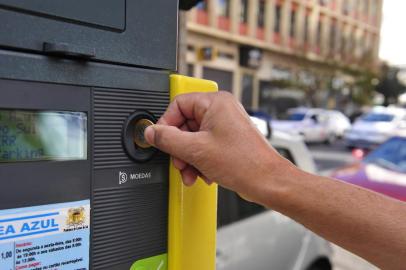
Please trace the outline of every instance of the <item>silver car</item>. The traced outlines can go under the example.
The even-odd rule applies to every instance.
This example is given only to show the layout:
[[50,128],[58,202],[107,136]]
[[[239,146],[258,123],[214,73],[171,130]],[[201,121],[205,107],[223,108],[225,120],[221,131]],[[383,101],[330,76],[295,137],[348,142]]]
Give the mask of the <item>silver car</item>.
[[399,135],[406,134],[406,109],[393,107],[375,107],[368,113],[362,116],[354,123],[352,127],[345,135],[345,142],[348,148],[353,148],[355,147],[360,148],[373,148],[381,144],[390,138]]
[[[329,243],[287,217],[256,204],[248,202],[240,198],[236,193],[220,188],[219,193],[219,204],[218,215],[219,221],[217,253],[217,270],[224,270],[314,270],[331,270],[330,260],[331,248]],[[274,131],[270,143],[284,156],[306,171],[315,172],[315,165],[308,150],[300,138],[278,131]],[[258,119],[253,122],[258,124]]]
[[345,115],[338,111],[313,108],[295,108],[288,111],[288,120],[276,120],[272,121],[272,125],[273,129],[283,131],[292,134],[297,134],[302,136],[305,142],[311,143],[318,142],[318,143],[323,142],[331,144],[338,138],[343,137],[345,131],[351,127],[350,121]]

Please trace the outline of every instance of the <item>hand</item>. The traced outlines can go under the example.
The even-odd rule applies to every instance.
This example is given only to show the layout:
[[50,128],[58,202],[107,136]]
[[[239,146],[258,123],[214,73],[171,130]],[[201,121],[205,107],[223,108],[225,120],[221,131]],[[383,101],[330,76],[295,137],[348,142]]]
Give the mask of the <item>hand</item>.
[[175,167],[180,170],[185,185],[192,185],[196,180],[197,176],[201,176],[209,185],[214,181],[227,188],[234,190],[246,198],[261,202],[261,189],[266,189],[267,182],[263,181],[271,169],[276,173],[282,169],[280,165],[289,163],[275,152],[260,132],[255,127],[240,103],[230,94],[226,92],[218,93],[197,93],[178,96],[170,105],[157,124],[146,129],[145,134],[146,140],[151,144],[172,156]]

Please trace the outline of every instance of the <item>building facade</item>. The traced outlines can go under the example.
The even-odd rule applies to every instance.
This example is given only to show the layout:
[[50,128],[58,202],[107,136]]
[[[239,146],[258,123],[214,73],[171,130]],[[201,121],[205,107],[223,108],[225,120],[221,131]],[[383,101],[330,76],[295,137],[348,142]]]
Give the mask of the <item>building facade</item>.
[[245,107],[270,113],[277,113],[284,108],[299,105],[311,95],[323,103],[318,105],[334,107],[336,99],[329,99],[332,89],[345,93],[346,85],[351,84],[357,72],[377,70],[382,6],[382,0],[205,0],[186,14],[187,44],[186,62],[188,75],[216,80],[221,89],[230,91],[239,98]]

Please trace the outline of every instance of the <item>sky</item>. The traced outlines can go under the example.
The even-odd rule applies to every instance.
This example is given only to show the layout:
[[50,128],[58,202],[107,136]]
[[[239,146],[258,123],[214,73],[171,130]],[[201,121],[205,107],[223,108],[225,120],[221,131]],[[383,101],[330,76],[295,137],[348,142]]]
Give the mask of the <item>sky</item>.
[[403,28],[406,26],[406,1],[402,0],[384,0],[383,13],[383,17],[381,33],[380,58],[389,62],[390,64],[400,66],[406,66],[406,33]]

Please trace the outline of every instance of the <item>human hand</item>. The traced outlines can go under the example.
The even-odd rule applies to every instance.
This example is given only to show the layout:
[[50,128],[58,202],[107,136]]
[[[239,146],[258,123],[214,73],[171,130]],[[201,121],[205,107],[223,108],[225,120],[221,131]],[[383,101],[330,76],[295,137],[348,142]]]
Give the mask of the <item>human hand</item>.
[[230,94],[226,92],[217,93],[197,93],[180,95],[171,103],[157,124],[146,129],[145,134],[146,139],[149,143],[172,156],[175,167],[180,170],[185,185],[192,185],[196,180],[197,176],[201,176],[209,185],[214,181],[227,188],[234,190],[246,198],[257,201],[261,201],[258,197],[260,190],[265,188],[266,184],[263,180],[270,170],[279,171],[282,163],[286,161],[275,152],[263,136],[256,128],[239,102]]

